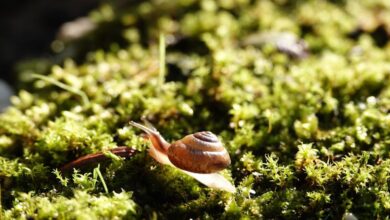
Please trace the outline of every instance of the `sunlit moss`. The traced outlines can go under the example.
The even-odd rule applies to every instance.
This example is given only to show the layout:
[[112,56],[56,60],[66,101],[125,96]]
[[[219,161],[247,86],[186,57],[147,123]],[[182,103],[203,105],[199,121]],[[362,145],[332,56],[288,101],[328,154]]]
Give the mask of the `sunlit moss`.
[[[390,175],[390,105],[389,24],[385,18],[390,6],[385,0],[369,1],[290,1],[204,0],[200,1],[182,0],[178,1],[149,1],[122,3],[108,1],[90,13],[89,18],[98,25],[92,33],[72,42],[63,42],[64,47],[54,60],[37,60],[20,66],[21,90],[11,99],[12,105],[0,115],[0,178],[2,211],[0,217],[12,218],[61,219],[131,218],[194,219],[302,219],[311,218],[338,219],[351,214],[360,219],[385,219],[390,213],[389,179]],[[158,164],[147,155],[148,142],[127,123],[144,118],[151,122],[169,142],[196,131],[209,130],[220,136],[232,158],[232,165],[221,174],[236,184],[237,193],[232,194],[207,188],[176,169]],[[62,165],[84,155],[110,149],[117,146],[128,146],[139,150],[132,158],[124,160],[107,153],[107,161],[66,174],[59,171]],[[307,54],[290,54],[287,49],[296,48],[299,41],[307,43]],[[246,40],[269,34],[294,37],[298,41],[282,41],[283,37]],[[158,40],[162,33],[165,37],[165,59],[160,58]],[[161,80],[160,60],[164,60],[167,70]],[[90,167],[98,167],[102,175],[91,172]]]
[[24,218],[28,218],[45,219],[49,218],[70,219],[87,219],[108,218],[112,219],[127,218],[131,219],[136,218],[137,214],[136,213],[137,206],[131,199],[131,193],[124,192],[116,193],[114,192],[111,196],[101,195],[91,195],[86,192],[77,190],[79,191],[74,191],[74,194],[72,198],[68,198],[63,196],[54,196],[48,197],[50,193],[46,195],[37,195],[32,192],[26,193],[20,193],[15,200],[15,205],[12,209],[8,210],[3,214],[5,219]]

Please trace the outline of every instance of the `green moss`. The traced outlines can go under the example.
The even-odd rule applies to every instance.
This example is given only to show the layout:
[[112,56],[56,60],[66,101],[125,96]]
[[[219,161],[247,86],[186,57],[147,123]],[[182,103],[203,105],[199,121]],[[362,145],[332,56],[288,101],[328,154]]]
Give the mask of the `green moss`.
[[32,192],[26,193],[21,193],[17,195],[14,202],[14,206],[12,209],[5,211],[4,218],[6,219],[23,218],[46,219],[50,218],[67,219],[88,219],[107,218],[111,219],[116,218],[125,218],[132,219],[136,218],[137,205],[131,200],[131,193],[123,192],[117,193],[113,192],[112,196],[98,195],[91,195],[83,191],[75,191],[71,199],[63,196],[56,196],[50,195],[50,193],[42,195],[36,195]]
[[[13,105],[0,115],[0,175],[2,214],[5,218],[69,219],[102,218],[256,219],[339,218],[352,214],[361,219],[386,219],[390,214],[389,178],[390,174],[390,69],[389,24],[385,18],[390,6],[385,0],[303,1],[249,1],[245,0],[203,1],[182,0],[178,1],[147,1],[120,4],[108,1],[90,13],[89,18],[97,24],[97,28],[86,36],[70,42],[56,42],[64,45],[63,51],[57,50],[56,60],[37,60],[20,66],[21,90],[11,100]],[[147,155],[148,143],[127,122],[148,119],[168,141],[177,140],[187,134],[202,130],[210,130],[221,138],[232,158],[232,165],[222,174],[236,184],[237,193],[232,194],[207,188],[174,168],[160,165]],[[109,160],[100,164],[94,172],[86,168],[67,176],[55,171],[64,164],[86,154],[107,150],[117,146],[130,146],[140,151],[127,161],[108,154]],[[301,45],[299,40],[306,42],[309,52],[306,56],[290,52]],[[165,35],[165,56],[161,55],[159,36]],[[166,72],[160,70],[165,60]]]

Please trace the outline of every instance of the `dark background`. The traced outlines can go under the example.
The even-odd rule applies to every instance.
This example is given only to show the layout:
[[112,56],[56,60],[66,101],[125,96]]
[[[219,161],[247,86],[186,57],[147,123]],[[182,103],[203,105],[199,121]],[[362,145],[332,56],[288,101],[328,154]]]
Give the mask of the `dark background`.
[[59,28],[63,23],[87,15],[89,11],[97,7],[99,2],[98,0],[66,0],[62,1],[42,0],[18,0],[14,1],[3,1],[0,8],[0,79],[2,79],[12,86],[17,78],[15,73],[14,66],[17,61],[34,57],[51,56],[50,44],[54,39]]

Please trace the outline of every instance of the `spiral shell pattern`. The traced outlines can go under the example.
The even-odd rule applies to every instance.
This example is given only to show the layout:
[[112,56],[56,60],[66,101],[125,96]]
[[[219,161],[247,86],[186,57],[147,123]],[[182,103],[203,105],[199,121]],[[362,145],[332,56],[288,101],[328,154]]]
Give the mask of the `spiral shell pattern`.
[[168,157],[171,162],[177,167],[184,170],[197,173],[212,173],[220,171],[229,166],[231,162],[230,157],[227,151],[219,140],[216,135],[211,132],[207,131],[202,131],[204,132],[199,132],[186,136],[182,139],[172,143],[168,150]]

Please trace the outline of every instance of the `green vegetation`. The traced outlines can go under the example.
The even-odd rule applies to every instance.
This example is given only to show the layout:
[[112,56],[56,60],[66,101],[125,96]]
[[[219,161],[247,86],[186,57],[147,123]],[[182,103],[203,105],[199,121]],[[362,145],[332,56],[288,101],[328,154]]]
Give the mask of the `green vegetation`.
[[[359,219],[389,219],[390,213],[390,16],[390,5],[387,0],[292,1],[206,0],[148,1],[133,4],[115,1],[107,2],[89,14],[89,18],[98,25],[95,30],[81,38],[69,42],[58,40],[52,44],[57,54],[55,60],[41,59],[20,65],[21,78],[19,94],[11,99],[13,105],[0,115],[0,154],[1,218],[74,219],[118,218],[207,219],[298,219],[339,219],[351,213]],[[140,132],[128,125],[129,120],[140,121],[143,116],[147,118],[168,141],[177,140],[187,134],[202,130],[209,130],[221,137],[232,157],[232,165],[222,173],[236,184],[237,190],[235,194],[210,189],[173,168],[160,165],[147,155],[148,142],[140,136]],[[141,151],[133,157],[125,160],[111,155],[107,162],[66,176],[56,171],[64,164],[86,154],[107,150],[117,146],[129,146]],[[285,40],[287,49],[299,46],[298,38],[306,42],[308,53],[292,53],[280,47],[277,36],[296,36],[296,41]],[[165,51],[158,42],[165,39]],[[166,71],[161,69],[164,65],[159,58],[165,60]]]

